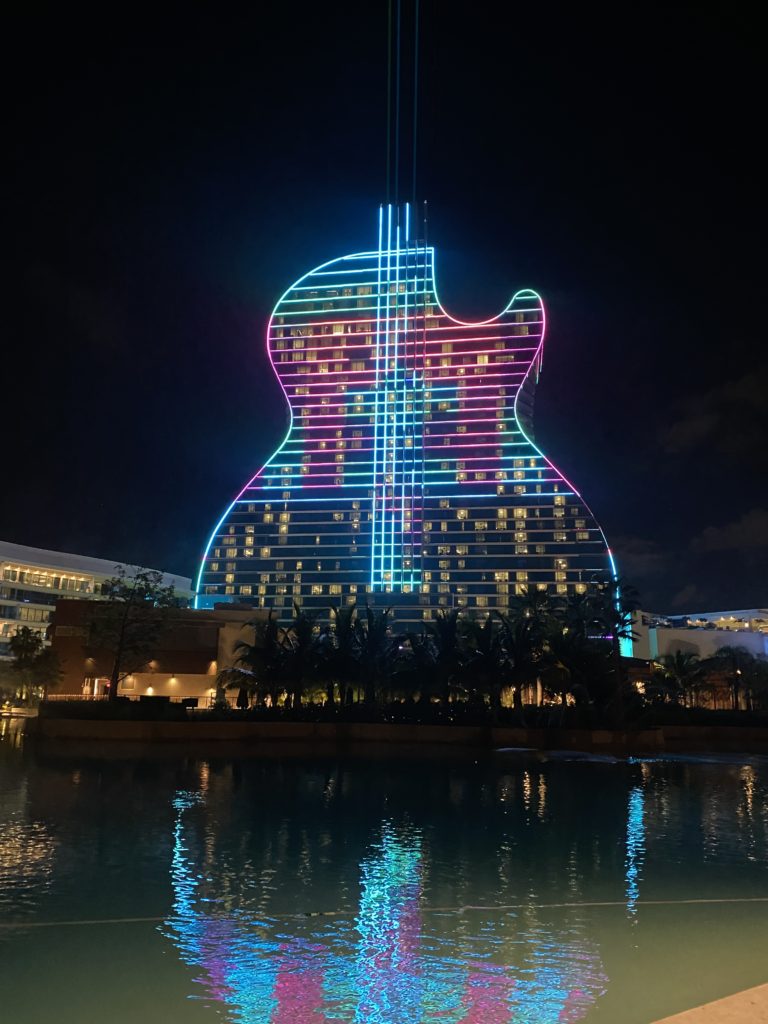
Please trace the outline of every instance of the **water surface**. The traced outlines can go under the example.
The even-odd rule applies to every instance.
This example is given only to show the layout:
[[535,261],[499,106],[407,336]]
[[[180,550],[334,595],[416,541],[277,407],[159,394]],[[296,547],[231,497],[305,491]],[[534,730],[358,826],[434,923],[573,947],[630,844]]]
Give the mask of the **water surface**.
[[0,961],[4,1019],[34,1024],[225,1022],[233,1024],[420,1024],[433,1021],[445,1024],[640,1024],[768,979],[768,759],[738,756],[606,763],[509,755],[486,759],[400,760],[325,758],[199,758],[172,751],[150,758],[52,757],[21,742],[7,720],[0,722]]

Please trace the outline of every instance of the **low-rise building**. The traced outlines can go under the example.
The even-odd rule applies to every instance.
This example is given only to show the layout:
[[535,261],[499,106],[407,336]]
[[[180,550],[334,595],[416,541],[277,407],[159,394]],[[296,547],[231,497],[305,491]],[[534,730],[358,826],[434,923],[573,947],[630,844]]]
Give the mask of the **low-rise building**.
[[[208,705],[215,696],[218,673],[233,666],[238,641],[253,643],[255,638],[255,622],[266,618],[268,613],[250,606],[229,604],[206,610],[174,608],[163,611],[166,624],[148,660],[120,681],[117,695],[138,698],[144,696],[165,696],[174,700],[196,698],[200,706]],[[108,693],[114,655],[110,652],[90,645],[91,623],[98,610],[88,600],[59,601],[54,615],[52,645],[58,656],[63,675],[53,695],[98,696]]]
[[701,660],[713,657],[720,648],[727,646],[743,647],[755,656],[768,656],[768,609],[749,609],[732,612],[715,612],[668,616],[639,611],[635,613],[633,657],[648,661],[679,652],[696,654]]
[[[103,598],[102,585],[115,576],[119,564],[113,561],[64,552],[53,551],[0,541],[0,659],[9,656],[8,640],[24,625],[45,638],[54,608],[61,599],[98,600]],[[192,582],[190,578],[163,572],[163,586],[172,585],[180,598],[187,600],[192,597]],[[123,566],[129,574],[134,567]]]

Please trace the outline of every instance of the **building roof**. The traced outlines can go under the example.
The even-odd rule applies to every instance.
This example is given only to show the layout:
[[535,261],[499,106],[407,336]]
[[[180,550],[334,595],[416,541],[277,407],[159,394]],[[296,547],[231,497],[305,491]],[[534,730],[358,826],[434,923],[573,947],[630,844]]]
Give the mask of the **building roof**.
[[[128,571],[138,568],[125,563],[65,552],[54,551],[21,545],[0,540],[0,562],[27,565],[49,570],[54,569],[109,578],[115,576],[117,568],[121,565]],[[192,579],[172,573],[163,573],[163,585],[173,585],[176,590],[183,593],[192,591]]]

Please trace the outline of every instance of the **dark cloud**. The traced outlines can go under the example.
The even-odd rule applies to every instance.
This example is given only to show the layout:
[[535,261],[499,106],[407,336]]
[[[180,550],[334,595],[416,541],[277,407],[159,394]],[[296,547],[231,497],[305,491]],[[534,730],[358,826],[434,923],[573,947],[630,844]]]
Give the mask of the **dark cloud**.
[[616,556],[620,574],[638,585],[649,578],[656,577],[665,572],[669,562],[669,555],[656,540],[635,536],[626,535],[611,538],[612,548]]
[[695,605],[699,607],[706,602],[705,597],[700,589],[696,584],[688,583],[672,597],[669,610],[674,611],[690,610]]
[[705,392],[687,397],[678,404],[676,419],[664,427],[661,433],[661,443],[666,453],[672,455],[685,455],[702,446],[708,446],[714,453],[731,457],[753,457],[756,450],[760,450],[761,439],[768,433],[768,367],[759,367],[742,377],[724,382]]
[[704,529],[691,543],[692,550],[697,552],[740,551],[768,547],[768,509],[752,509],[737,519],[720,527],[711,526]]

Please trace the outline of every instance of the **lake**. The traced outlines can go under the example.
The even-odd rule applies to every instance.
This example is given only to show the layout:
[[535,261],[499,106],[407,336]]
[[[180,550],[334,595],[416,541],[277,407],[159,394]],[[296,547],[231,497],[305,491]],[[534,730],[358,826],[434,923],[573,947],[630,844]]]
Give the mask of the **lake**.
[[228,1022],[232,1024],[427,1024],[641,1024],[768,980],[768,758],[733,755],[614,760],[509,752],[483,757],[303,757],[292,747],[281,757],[227,758],[225,743],[215,759],[165,748],[150,757],[61,755],[22,739],[18,722],[0,719],[0,973],[3,1019],[26,1024],[158,1024]]

